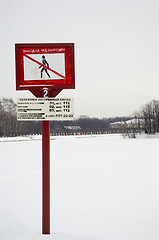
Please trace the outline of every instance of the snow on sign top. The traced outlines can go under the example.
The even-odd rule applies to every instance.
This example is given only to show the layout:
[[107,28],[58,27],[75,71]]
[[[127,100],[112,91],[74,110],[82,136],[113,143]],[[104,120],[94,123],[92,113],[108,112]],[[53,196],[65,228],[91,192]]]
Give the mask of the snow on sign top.
[[75,88],[74,59],[74,43],[52,43],[48,44],[15,44],[16,62],[16,90],[34,90],[41,89],[47,87],[50,89],[63,89],[65,88],[70,89]]

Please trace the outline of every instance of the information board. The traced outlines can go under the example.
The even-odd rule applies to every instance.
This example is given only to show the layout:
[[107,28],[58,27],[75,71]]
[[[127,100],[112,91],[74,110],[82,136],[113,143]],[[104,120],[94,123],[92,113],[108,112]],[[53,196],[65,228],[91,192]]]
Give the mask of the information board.
[[73,99],[71,98],[19,98],[17,104],[17,120],[20,121],[33,121],[37,120],[41,121],[50,120],[68,120],[73,120],[73,114],[74,116],[73,107]]

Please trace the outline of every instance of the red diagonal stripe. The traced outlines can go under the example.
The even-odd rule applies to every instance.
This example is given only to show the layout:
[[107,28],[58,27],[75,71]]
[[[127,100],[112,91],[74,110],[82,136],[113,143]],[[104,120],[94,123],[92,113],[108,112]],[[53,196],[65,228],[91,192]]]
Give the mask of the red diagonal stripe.
[[39,65],[43,67],[57,75],[63,78],[65,78],[65,76],[63,76],[63,75],[48,67],[39,62],[31,57],[25,54],[23,55],[32,61],[35,62]]

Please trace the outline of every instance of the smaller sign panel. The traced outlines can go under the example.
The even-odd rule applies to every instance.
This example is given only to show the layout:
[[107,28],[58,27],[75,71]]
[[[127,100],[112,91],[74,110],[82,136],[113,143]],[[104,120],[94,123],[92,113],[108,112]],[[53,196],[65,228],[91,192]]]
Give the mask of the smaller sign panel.
[[41,121],[48,120],[57,121],[62,120],[73,120],[73,114],[74,116],[73,107],[73,99],[71,98],[19,98],[17,104],[17,120],[20,121],[33,121],[37,120]]

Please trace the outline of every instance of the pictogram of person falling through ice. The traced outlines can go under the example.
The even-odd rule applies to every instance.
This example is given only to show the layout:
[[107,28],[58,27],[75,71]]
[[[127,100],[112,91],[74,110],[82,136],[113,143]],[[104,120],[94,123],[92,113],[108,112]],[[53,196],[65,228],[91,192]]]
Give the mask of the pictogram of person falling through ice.
[[[41,72],[41,79],[43,76],[43,72],[45,69],[45,71],[49,78],[50,78],[50,76],[46,68],[44,67],[40,66],[38,67],[41,68],[42,67]],[[44,55],[42,57],[42,64],[48,67],[49,67],[49,64],[46,59]]]

